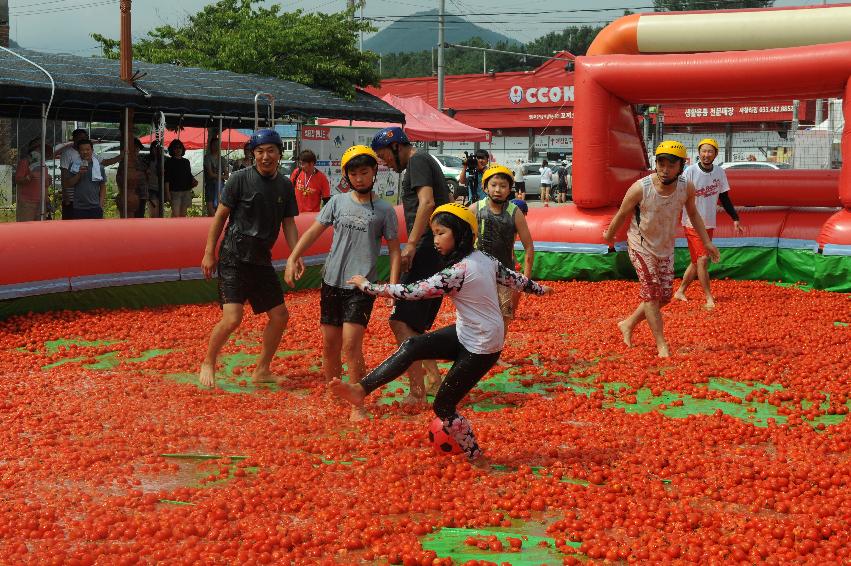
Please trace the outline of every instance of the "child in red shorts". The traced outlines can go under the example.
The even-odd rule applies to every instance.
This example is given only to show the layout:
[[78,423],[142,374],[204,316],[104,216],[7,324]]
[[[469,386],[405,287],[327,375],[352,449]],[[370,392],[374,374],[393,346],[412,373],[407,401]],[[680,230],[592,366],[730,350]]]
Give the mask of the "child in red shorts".
[[677,223],[683,206],[713,261],[718,261],[720,257],[717,248],[712,244],[695,205],[694,187],[682,175],[687,154],[684,146],[680,142],[664,141],[656,148],[656,172],[635,182],[628,190],[619,209],[602,237],[610,243],[614,243],[615,234],[629,215],[634,213],[628,232],[628,254],[639,277],[641,302],[631,316],[618,323],[626,346],[632,346],[632,332],[638,323],[646,319],[656,342],[659,357],[670,357],[670,351],[664,335],[660,308],[670,302],[672,296],[674,240]]
[[[705,138],[698,145],[699,161],[691,165],[684,171],[684,177],[694,185],[696,206],[711,240],[716,224],[717,203],[720,201],[725,211],[733,220],[735,232],[740,235],[744,230],[739,221],[739,217],[729,196],[729,185],[724,169],[714,166],[713,163],[718,153],[718,144],[714,139]],[[687,288],[697,277],[703,289],[706,301],[704,307],[708,309],[714,308],[715,304],[709,285],[708,260],[708,252],[684,210],[682,217],[682,223],[687,241],[691,262],[685,273],[681,285],[673,297],[679,300],[687,301],[685,294]]]

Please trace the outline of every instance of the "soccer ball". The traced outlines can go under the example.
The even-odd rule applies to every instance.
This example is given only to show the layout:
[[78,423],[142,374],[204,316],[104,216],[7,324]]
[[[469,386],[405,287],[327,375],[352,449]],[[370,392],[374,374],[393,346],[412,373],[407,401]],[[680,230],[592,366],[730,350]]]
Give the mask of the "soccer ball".
[[445,431],[442,420],[437,416],[432,422],[429,428],[428,437],[434,448],[439,453],[445,455],[452,455],[461,453],[462,449],[454,439]]

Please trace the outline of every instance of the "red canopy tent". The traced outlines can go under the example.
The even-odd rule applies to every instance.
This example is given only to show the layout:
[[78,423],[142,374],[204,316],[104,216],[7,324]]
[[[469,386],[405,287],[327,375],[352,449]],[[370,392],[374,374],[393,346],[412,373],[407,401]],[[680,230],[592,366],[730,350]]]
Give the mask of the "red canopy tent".
[[[209,139],[206,128],[198,128],[189,127],[181,129],[177,132],[169,130],[165,130],[164,145],[167,148],[171,141],[178,139],[183,143],[187,150],[204,149]],[[236,129],[223,130],[221,148],[227,150],[241,149],[250,137]],[[147,145],[156,139],[154,135],[150,135],[140,138],[141,142]]]
[[[392,94],[386,94],[382,99],[405,114],[405,124],[403,128],[411,141],[472,141],[489,142],[491,138],[491,132],[473,127],[456,120],[440,112],[418,96],[408,97],[399,97]],[[339,120],[319,120],[320,124],[326,126],[344,126],[382,128],[399,125],[394,123]]]

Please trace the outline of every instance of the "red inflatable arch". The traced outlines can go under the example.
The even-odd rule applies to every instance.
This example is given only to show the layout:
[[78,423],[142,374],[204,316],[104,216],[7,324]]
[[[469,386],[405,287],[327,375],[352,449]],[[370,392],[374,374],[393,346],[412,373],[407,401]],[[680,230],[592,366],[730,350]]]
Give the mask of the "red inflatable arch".
[[[639,103],[670,103],[699,100],[709,102],[787,98],[845,97],[844,112],[846,123],[851,123],[851,41],[831,44],[737,52],[655,55],[610,55],[576,58],[575,115],[583,117],[574,124],[573,199],[580,210],[607,209],[613,214],[630,183],[647,173],[649,165],[632,105]],[[811,237],[821,244],[851,245],[849,213],[851,206],[851,165],[848,154],[851,147],[851,128],[845,128],[842,145],[844,165],[838,175],[832,171],[772,171],[770,175],[735,171],[729,177],[736,190],[736,204],[758,205],[834,207],[841,205],[847,209],[832,216],[824,211],[825,221]]]

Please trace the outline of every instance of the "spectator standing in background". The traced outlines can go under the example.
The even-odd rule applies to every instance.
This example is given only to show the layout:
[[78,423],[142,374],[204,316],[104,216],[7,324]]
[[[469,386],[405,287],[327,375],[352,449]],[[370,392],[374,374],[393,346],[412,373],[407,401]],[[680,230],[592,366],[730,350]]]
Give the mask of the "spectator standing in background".
[[234,160],[231,164],[231,168],[232,172],[247,168],[252,167],[254,163],[253,156],[250,145],[250,142],[245,142],[243,149],[243,157],[239,159]]
[[65,148],[62,152],[60,160],[60,168],[63,188],[62,191],[62,220],[73,220],[73,186],[66,187],[65,180],[69,173],[70,164],[75,161],[80,159],[80,155],[77,149],[77,145],[81,140],[88,139],[88,134],[86,130],[82,129],[75,129],[71,135],[71,146]]
[[[36,137],[28,143],[23,154],[19,160],[14,178],[17,191],[16,220],[18,222],[42,220],[41,203],[43,198],[46,204],[45,213],[49,207],[47,187],[52,183],[52,179],[41,156],[41,137]],[[42,189],[42,175],[46,176],[44,187]],[[46,147],[49,157],[52,153],[50,148]]]
[[226,158],[221,155],[220,144],[218,138],[211,138],[208,144],[208,152],[204,159],[204,191],[206,211],[207,216],[213,216],[217,209],[222,188],[229,175],[229,169]]
[[299,212],[319,212],[321,205],[330,199],[330,184],[326,175],[316,168],[317,157],[313,151],[306,149],[299,153],[299,164],[293,172],[290,179],[294,187]]
[[525,169],[520,159],[517,159],[514,171],[514,191],[517,199],[525,200],[525,194],[526,190],[525,185]]
[[550,192],[552,181],[552,177],[553,173],[551,168],[548,165],[548,160],[543,160],[540,172],[541,199],[543,200],[545,208],[549,206]]
[[185,145],[179,140],[175,139],[168,146],[170,156],[165,163],[165,202],[170,202],[172,209],[171,217],[186,217],[188,208],[192,203],[193,189],[198,183],[191,171],[191,164],[185,157]]
[[149,165],[140,153],[144,146],[138,138],[134,138],[130,148],[127,162],[129,166],[129,175],[127,175],[126,198],[125,194],[125,160],[122,158],[119,164],[116,180],[118,187],[118,193],[116,197],[116,202],[121,218],[136,217],[144,217],[145,206],[148,196],[148,183]]
[[73,219],[103,219],[106,191],[106,177],[104,168],[93,155],[93,143],[87,139],[79,142],[77,147],[80,157],[70,164],[69,175],[65,182],[74,188]]

